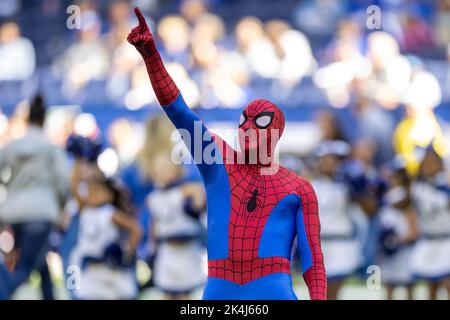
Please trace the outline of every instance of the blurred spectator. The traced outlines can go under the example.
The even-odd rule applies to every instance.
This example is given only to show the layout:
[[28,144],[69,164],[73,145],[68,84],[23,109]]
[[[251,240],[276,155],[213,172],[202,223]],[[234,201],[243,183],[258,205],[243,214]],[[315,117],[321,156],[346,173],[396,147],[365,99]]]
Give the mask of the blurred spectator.
[[314,57],[308,40],[304,34],[291,28],[280,33],[279,41],[278,42],[282,52],[282,59],[279,74],[280,81],[286,86],[292,87],[299,83],[304,76],[310,75],[316,66],[316,62]]
[[381,178],[375,164],[375,157],[377,149],[376,143],[369,139],[361,138],[353,142],[351,157],[344,163],[343,170],[344,178],[347,182],[354,201],[351,207],[351,213],[353,221],[355,225],[355,236],[358,240],[362,249],[363,263],[361,269],[364,275],[367,267],[375,263],[375,257],[377,248],[378,228],[378,222],[377,215],[385,189],[385,183]]
[[204,42],[209,42],[216,43],[222,40],[225,36],[226,28],[223,20],[218,16],[210,13],[206,13],[199,17],[194,24],[191,35],[192,34],[191,38],[193,43]]
[[189,45],[190,32],[190,28],[187,22],[183,17],[175,15],[171,15],[163,18],[158,24],[157,33],[161,40],[166,54],[173,59],[179,59],[183,57],[187,50]]
[[[171,138],[175,128],[166,117],[161,115],[150,119],[146,124],[144,142],[141,149],[136,156],[135,161],[121,171],[121,175],[124,181],[129,188],[131,192],[133,204],[137,210],[140,223],[144,232],[142,241],[138,250],[138,257],[147,263],[151,269],[153,265],[155,251],[155,244],[150,232],[152,223],[148,206],[146,204],[145,200],[150,193],[154,190],[155,167],[153,163],[156,156],[161,153],[170,154],[174,143]],[[185,166],[184,171],[188,180],[194,181],[198,179],[198,174],[192,166]],[[153,280],[151,277],[143,287],[151,286]]]
[[392,300],[394,296],[394,292],[395,288],[405,286],[407,290],[409,300],[413,300],[413,285],[415,282],[414,276],[408,265],[414,248],[414,244],[419,236],[419,231],[417,215],[412,204],[410,191],[411,181],[409,176],[404,166],[404,162],[397,158],[392,161],[388,170],[387,177],[389,184],[389,188],[384,197],[384,204],[379,213],[380,225],[380,241],[381,243],[377,261],[380,263],[380,267],[383,271],[382,278],[383,283],[387,286],[387,299]]
[[109,50],[113,50],[123,43],[127,36],[131,27],[131,22],[130,24],[132,18],[131,13],[131,6],[129,1],[125,0],[113,0],[109,8],[109,17],[110,29],[106,36],[106,42]]
[[[412,74],[411,58],[400,55],[400,50],[433,57],[439,55],[447,44],[445,27],[448,1],[442,1],[436,6],[414,2],[409,4],[402,1],[383,3],[383,31],[368,32],[365,25],[367,2],[343,4],[327,0],[302,2],[293,18],[289,14],[282,18],[269,20],[264,23],[259,19],[261,12],[256,8],[252,15],[242,17],[233,11],[222,17],[209,12],[209,7],[214,4],[214,11],[220,12],[226,8],[224,4],[202,0],[181,0],[178,12],[168,5],[159,3],[163,16],[155,15],[156,1],[143,0],[138,2],[148,14],[158,18],[154,28],[163,48],[163,56],[169,62],[180,63],[184,79],[191,83],[185,86],[199,92],[201,105],[207,108],[240,106],[248,100],[264,95],[287,107],[299,107],[303,102],[320,101],[325,97],[332,107],[343,108],[353,104],[359,94],[364,94],[382,108],[398,109]],[[63,95],[55,95],[57,99],[94,104],[109,103],[134,110],[157,101],[147,91],[140,59],[125,40],[132,21],[130,15],[131,3],[127,0],[117,0],[110,2],[78,1],[82,11],[82,26],[75,43],[70,36],[69,49],[53,63],[58,76],[63,79]],[[47,19],[58,19],[58,6],[51,0],[45,2],[43,10],[53,12]],[[35,41],[38,47],[64,43],[59,34],[47,42]],[[229,7],[237,12],[245,5],[232,2]],[[444,88],[445,75],[437,67],[438,76]],[[316,24],[324,19],[328,21],[325,27]],[[302,17],[299,25],[295,23],[295,17]],[[238,18],[233,34],[229,32]],[[309,82],[309,75],[313,75],[313,84]],[[286,5],[281,1],[273,7]],[[436,24],[430,23],[435,15]],[[31,27],[24,24],[27,31]],[[424,60],[423,69],[428,64]]]
[[[185,177],[185,172],[182,166],[176,165],[170,158],[170,152],[159,152],[152,159],[152,179],[155,184],[155,190],[148,195],[146,202],[152,218],[152,236],[155,243],[157,252],[154,264],[154,283],[164,294],[166,299],[176,300],[189,298],[193,291],[202,285],[206,279],[203,256],[205,251],[202,242],[203,226],[200,219],[203,211],[206,207],[206,200],[202,185],[198,183],[188,183]],[[181,264],[184,268],[178,268]]]
[[390,34],[383,32],[374,32],[368,38],[368,56],[372,64],[373,70],[368,81],[366,90],[371,93],[371,97],[382,107],[389,109],[393,109],[397,107],[409,83],[411,76],[411,66],[408,60],[400,54],[400,49],[397,40]]
[[212,66],[203,74],[204,88],[202,95],[202,106],[206,108],[211,108],[221,106],[235,108],[240,108],[248,102],[249,98],[247,90],[250,83],[250,74],[249,69],[242,56],[235,52],[231,53],[225,53],[219,56],[216,64]]
[[343,20],[339,25],[335,40],[329,46],[327,54],[324,58],[330,62],[316,71],[314,75],[314,81],[315,85],[325,91],[326,96],[333,107],[340,108],[348,106],[350,103],[355,90],[355,82],[360,82],[370,77],[373,70],[369,59],[362,54],[362,32],[357,24],[350,20]]
[[434,47],[434,43],[432,26],[429,25],[419,17],[413,15],[405,17],[405,28],[403,37],[403,48],[406,52],[415,53],[429,53]]
[[436,26],[436,36],[437,40],[440,45],[444,46],[450,43],[450,0],[443,0],[438,2],[439,10],[438,10],[435,24]]
[[328,111],[324,111],[317,114],[315,119],[321,133],[321,141],[333,141],[337,140],[346,141],[342,129],[340,125],[339,120],[336,115]]
[[36,59],[33,45],[30,40],[21,37],[19,26],[13,22],[8,22],[0,26],[0,81],[11,80],[17,81],[18,80],[26,80],[32,75],[35,69],[35,63]]
[[289,22],[282,19],[274,19],[267,21],[265,24],[265,30],[268,37],[274,44],[279,55],[282,55],[282,50],[280,42],[280,38],[279,36],[284,32],[288,30],[293,29],[292,28],[289,23]]
[[[138,258],[144,261],[152,268],[155,251],[155,245],[152,241],[150,234],[151,223],[150,218],[150,214],[146,205],[145,200],[149,193],[154,189],[152,175],[153,170],[152,161],[158,150],[165,150],[167,153],[172,147],[172,142],[170,138],[174,128],[168,119],[162,116],[157,116],[147,121],[144,134],[144,141],[141,148],[137,154],[134,162],[123,168],[120,174],[131,193],[131,199],[134,207],[136,208],[139,221],[143,231],[143,237],[138,250]],[[151,277],[144,286],[148,286],[152,284]]]
[[280,66],[280,60],[272,43],[266,35],[261,21],[257,17],[249,16],[241,19],[241,20],[237,25],[235,31],[235,35],[239,51],[243,55],[251,69],[256,75],[265,78],[275,78]]
[[[309,0],[300,2],[299,6],[295,11],[295,20],[298,27],[313,35],[325,36],[330,34],[334,31],[339,19],[344,13],[345,8],[343,2],[339,2],[327,0],[323,0],[315,1]],[[327,21],[327,23],[323,23],[323,21]]]
[[81,16],[82,28],[79,32],[77,41],[73,44],[55,61],[54,66],[55,70],[59,76],[63,78],[65,82],[65,90],[67,94],[72,95],[82,88],[92,80],[102,80],[106,78],[109,65],[109,53],[100,38],[101,24],[97,13],[93,11],[84,11]]
[[311,181],[317,194],[319,206],[319,212],[321,223],[321,241],[328,281],[328,299],[332,300],[336,300],[344,280],[355,272],[359,267],[362,261],[360,245],[354,236],[355,232],[350,210],[352,202],[352,195],[346,182],[341,179],[338,173],[341,169],[343,159],[350,153],[350,148],[344,141],[324,141],[318,147],[315,153],[316,164],[315,167],[315,176]]
[[[304,34],[296,30],[288,29],[281,32],[275,40],[274,48],[280,59],[280,65],[274,77],[275,80],[272,86],[272,95],[276,95],[278,100],[284,105],[291,107],[296,106],[299,100],[295,98],[299,86],[304,78],[310,76],[316,68],[316,61],[314,57],[308,40]],[[279,51],[277,52],[277,42]]]
[[79,107],[75,106],[71,106],[64,108],[55,108],[49,112],[46,122],[45,127],[46,132],[51,142],[60,147],[63,148],[65,147],[67,140],[74,132],[74,126],[75,120],[77,116],[80,112]]
[[398,125],[395,131],[394,140],[394,145],[396,152],[403,156],[407,163],[408,172],[415,176],[419,167],[419,163],[425,149],[431,144],[439,155],[444,155],[449,153],[448,147],[449,143],[443,134],[441,126],[435,115],[433,110],[441,101],[441,91],[438,83],[435,77],[430,73],[421,71],[415,74],[406,94],[404,100],[406,107],[406,113],[404,118]]
[[138,132],[136,126],[132,122],[125,118],[119,118],[110,125],[108,129],[108,139],[111,144],[114,148],[118,155],[120,167],[125,167],[131,163],[135,158],[138,151],[142,144],[139,138]]
[[132,71],[130,89],[126,94],[124,98],[125,107],[131,110],[136,110],[141,108],[156,101],[156,97],[153,92],[149,88],[150,84],[148,80],[148,76],[145,65],[140,65]]
[[133,49],[126,40],[126,38],[132,25],[132,19],[130,13],[131,7],[129,1],[123,0],[117,0],[112,3],[109,9],[109,17],[110,29],[105,37],[106,45],[111,54],[111,58],[109,72],[106,87],[107,94],[111,101],[119,105],[123,105],[123,98],[130,89],[130,78],[137,67],[141,62],[140,56]]
[[192,45],[192,59],[194,69],[205,69],[206,72],[216,64],[217,64],[221,53],[220,51],[224,49],[222,45],[221,45],[225,36],[225,28],[224,21],[218,16],[211,14],[205,14],[198,19],[193,28],[191,37]]
[[352,109],[355,123],[355,128],[354,137],[371,140],[375,145],[375,162],[377,166],[382,164],[391,159],[393,155],[392,138],[395,128],[395,122],[392,114],[382,108],[374,102],[363,96],[359,96],[356,100],[356,106]]
[[[135,218],[128,192],[120,182],[115,179],[105,177],[91,161],[95,160],[95,156],[86,162],[85,155],[75,155],[76,159],[71,176],[71,192],[77,204],[79,218],[79,231],[76,235],[77,241],[69,255],[69,261],[70,265],[79,267],[81,271],[78,285],[70,288],[75,299],[91,300],[100,299],[104,300],[135,299],[138,293],[135,272],[136,254],[142,233],[141,229]],[[83,182],[85,186],[85,193],[81,191]]]
[[[36,2],[0,0],[0,18],[17,19],[21,25],[9,22],[0,26],[0,145],[28,134],[28,104],[20,101],[38,88],[44,90],[53,104],[79,103],[80,106],[57,106],[51,110],[45,126],[50,140],[62,147],[73,132],[88,137],[101,137],[104,127],[110,144],[100,155],[96,165],[108,176],[120,172],[132,191],[133,202],[139,212],[140,225],[147,231],[138,251],[139,257],[152,267],[153,243],[149,240],[150,216],[144,199],[154,188],[155,158],[158,151],[170,152],[173,143],[170,139],[173,128],[162,118],[153,119],[145,130],[141,121],[157,102],[149,82],[146,68],[136,51],[125,39],[135,21],[129,10],[136,4],[145,12],[169,71],[190,106],[198,107],[212,127],[229,127],[231,118],[236,119],[235,111],[226,108],[241,108],[254,98],[266,98],[275,102],[286,111],[288,144],[280,146],[280,151],[293,153],[280,159],[306,177],[315,170],[315,161],[309,162],[309,153],[318,142],[343,140],[350,144],[353,154],[340,164],[335,178],[315,177],[340,190],[346,188],[351,195],[343,221],[353,220],[356,239],[362,248],[363,267],[373,264],[378,242],[385,232],[383,222],[395,216],[401,229],[405,208],[383,202],[396,192],[397,179],[389,179],[392,184],[387,196],[383,197],[385,183],[380,176],[380,170],[398,154],[405,158],[407,171],[415,183],[423,156],[430,145],[448,162],[449,109],[450,61],[450,1],[377,1],[382,11],[381,30],[368,30],[366,8],[374,2],[367,0],[355,1],[307,0],[299,2],[279,0],[263,6],[257,1],[220,1],[198,0],[166,1],[150,0],[77,0],[82,12],[82,30],[57,29],[67,18],[65,1],[51,0]],[[188,179],[198,180],[194,166],[184,166]],[[388,297],[402,297],[402,291],[388,289]],[[35,71],[33,46],[38,54],[39,62]],[[395,270],[387,272],[398,280]],[[46,71],[51,61],[53,73]],[[331,193],[338,203],[339,194]],[[416,208],[418,215],[427,213]],[[32,41],[21,38],[22,33]],[[431,197],[423,202],[437,200]]]
[[431,146],[426,151],[420,163],[418,175],[418,179],[412,184],[412,197],[418,212],[418,217],[421,236],[413,251],[410,263],[412,272],[419,278],[427,281],[429,292],[429,299],[434,300],[437,298],[438,289],[443,286],[450,295],[450,259],[447,259],[450,255],[450,211],[449,205],[450,193],[450,187],[448,182],[442,159]]
[[201,16],[207,12],[207,0],[183,0],[181,1],[180,10],[181,14],[186,18],[189,23],[195,23]]

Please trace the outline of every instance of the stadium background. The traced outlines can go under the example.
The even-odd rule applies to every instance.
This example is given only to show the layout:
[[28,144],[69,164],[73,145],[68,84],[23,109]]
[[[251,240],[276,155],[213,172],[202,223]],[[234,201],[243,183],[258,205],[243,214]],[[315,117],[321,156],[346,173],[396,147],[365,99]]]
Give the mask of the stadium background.
[[[242,107],[251,99],[265,97],[282,106],[287,120],[287,131],[280,149],[283,159],[294,168],[301,170],[307,158],[321,140],[322,131],[337,124],[346,140],[355,146],[364,142],[376,144],[374,166],[379,167],[399,153],[409,154],[400,146],[411,143],[423,148],[433,141],[445,157],[449,146],[450,126],[450,1],[414,0],[357,1],[303,0],[256,1],[218,0],[157,1],[153,0],[118,1],[0,0],[0,142],[4,144],[23,133],[27,100],[40,91],[52,108],[46,126],[53,143],[64,146],[69,135],[75,132],[86,136],[101,132],[107,147],[99,161],[100,167],[109,174],[117,174],[133,162],[143,140],[145,120],[160,112],[140,58],[126,41],[127,32],[136,24],[131,8],[136,4],[142,8],[156,35],[164,59],[189,104],[209,126],[220,131],[236,127]],[[344,288],[341,298],[384,298],[383,290],[367,290],[364,280],[354,276]],[[419,133],[401,129],[407,109],[420,109],[427,116]],[[81,8],[81,30],[70,30],[66,25],[69,15],[66,10],[73,3]],[[366,24],[370,16],[366,10],[371,4],[381,8],[381,30],[370,30]],[[36,275],[30,285],[19,290],[18,298],[36,297]],[[59,280],[57,260],[53,257],[54,277]],[[417,286],[418,297],[427,298],[423,288]],[[304,287],[300,287],[300,297],[308,297]],[[157,297],[156,293],[150,292],[148,297]]]

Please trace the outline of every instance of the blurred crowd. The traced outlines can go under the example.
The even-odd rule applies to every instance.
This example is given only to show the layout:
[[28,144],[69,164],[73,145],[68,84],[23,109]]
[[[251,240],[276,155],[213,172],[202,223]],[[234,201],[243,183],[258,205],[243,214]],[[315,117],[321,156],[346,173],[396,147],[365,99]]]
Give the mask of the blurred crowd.
[[[55,208],[52,217],[43,217],[51,224],[40,225],[38,237],[45,254],[51,249],[58,252],[64,266],[84,264],[83,255],[102,261],[83,275],[90,287],[69,289],[71,298],[135,298],[139,290],[154,285],[163,291],[167,298],[184,298],[203,283],[205,262],[204,237],[204,200],[195,166],[176,166],[169,160],[173,128],[164,117],[149,115],[157,104],[141,59],[126,41],[127,33],[137,24],[131,13],[134,5],[139,5],[147,16],[168,69],[189,105],[197,110],[212,129],[236,128],[238,117],[209,121],[208,116],[220,109],[240,109],[254,98],[271,99],[286,111],[288,145],[280,147],[282,164],[311,179],[318,195],[323,230],[322,239],[330,287],[329,298],[339,298],[342,286],[350,276],[368,277],[367,266],[379,265],[390,299],[396,286],[412,289],[420,278],[430,284],[429,298],[443,297],[445,289],[450,290],[450,197],[449,143],[450,76],[450,1],[277,1],[262,5],[260,1],[205,0],[161,1],[152,0],[76,1],[81,10],[81,30],[69,30],[66,26],[68,1],[47,0],[38,1],[0,0],[0,104],[3,108],[0,118],[0,170],[2,207],[9,197],[12,165],[21,165],[20,159],[47,156],[44,150],[29,143],[20,148],[10,146],[18,139],[37,139],[66,151],[57,155],[49,151],[57,178],[38,177],[48,188]],[[6,255],[10,267],[21,266],[9,234],[29,240],[24,224],[30,220],[7,222],[18,225],[0,234],[0,249],[15,253]],[[39,263],[26,262],[26,270],[9,284],[12,289],[25,281],[33,268],[40,273],[44,297],[51,299],[49,269],[39,256]],[[368,30],[366,7],[375,3],[381,7],[381,30]],[[140,288],[134,282],[136,261],[152,273],[139,272]],[[38,91],[52,107],[43,111],[44,100],[27,101]],[[67,164],[71,177],[60,168],[61,163]],[[123,244],[123,251],[106,243]],[[106,278],[116,279],[123,285],[107,282]],[[18,178],[23,183],[29,169]],[[82,209],[84,222],[76,217]],[[104,285],[111,290],[95,291]],[[99,229],[91,230],[88,225],[98,225]],[[57,219],[56,210],[65,213]],[[49,248],[43,239],[51,239]],[[178,215],[167,218],[168,212]],[[96,233],[107,236],[92,237]]]
[[[173,152],[176,142],[173,137],[174,128],[166,117],[160,115],[150,118],[140,134],[142,141],[131,146],[128,139],[139,129],[123,118],[112,125],[121,128],[114,141],[125,140],[123,150],[107,143],[93,117],[87,114],[79,114],[62,120],[61,134],[68,138],[52,134],[45,125],[54,115],[47,110],[43,98],[39,95],[31,103],[22,105],[22,117],[7,123],[0,156],[0,298],[7,298],[25,283],[34,270],[39,275],[43,299],[53,299],[52,278],[64,279],[65,296],[75,299],[135,299],[152,287],[168,299],[183,299],[191,297],[204,283],[206,275],[205,224],[206,201],[198,172],[193,164],[176,165],[173,159]],[[450,288],[450,173],[446,149],[448,142],[441,143],[435,133],[424,146],[402,133],[403,127],[412,119],[406,118],[397,127],[392,147],[393,156],[377,165],[378,143],[367,136],[351,142],[341,128],[342,123],[330,112],[316,113],[315,126],[319,131],[318,144],[308,153],[280,153],[280,163],[312,181],[318,197],[322,244],[329,285],[328,299],[339,299],[348,279],[365,279],[373,276],[373,267],[379,268],[375,278],[387,289],[387,299],[398,297],[397,287],[405,288],[409,299],[417,298],[414,293],[415,283],[427,283],[429,288],[428,299],[445,298]],[[408,146],[403,150],[395,147],[395,136],[399,136],[398,144]],[[297,257],[292,269],[296,274],[300,271]],[[127,161],[119,157],[122,152],[127,155]]]
[[[155,104],[155,97],[147,88],[148,82],[142,62],[126,41],[126,35],[135,22],[130,12],[135,3],[144,8],[170,70],[192,107],[214,108],[218,107],[239,108],[248,101],[263,94],[286,107],[299,107],[304,104],[329,105],[339,108],[351,105],[360,97],[368,98],[384,109],[393,110],[407,99],[411,81],[418,71],[430,70],[442,89],[449,86],[450,33],[449,28],[450,5],[448,1],[379,1],[380,15],[379,30],[368,30],[367,21],[371,16],[367,13],[368,1],[279,1],[259,7],[256,2],[189,0],[167,3],[154,0],[138,1],[117,0],[113,1],[80,0],[75,2],[80,10],[80,29],[70,29],[66,22],[71,16],[65,13],[71,2],[50,0],[31,2],[26,5],[17,0],[2,0],[3,11],[0,30],[0,81],[25,81],[16,94],[5,94],[0,104],[11,103],[39,87],[51,104],[71,103],[123,107],[133,110]],[[449,101],[448,90],[443,90],[444,96],[436,99]],[[15,86],[6,86],[6,92]]]

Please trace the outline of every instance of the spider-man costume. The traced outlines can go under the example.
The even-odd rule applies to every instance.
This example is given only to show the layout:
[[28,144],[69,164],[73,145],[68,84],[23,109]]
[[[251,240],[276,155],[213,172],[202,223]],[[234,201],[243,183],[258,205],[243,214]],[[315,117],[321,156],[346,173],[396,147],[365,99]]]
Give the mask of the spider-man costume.
[[[284,116],[280,109],[271,102],[264,100],[256,100],[249,104],[242,114],[239,129],[239,141],[244,152],[236,152],[219,137],[212,135],[185,103],[177,87],[165,69],[152,35],[139,9],[135,10],[140,24],[130,32],[128,40],[141,54],[146,64],[151,82],[159,102],[170,119],[178,129],[188,130],[193,138],[200,127],[201,133],[210,139],[202,139],[202,152],[212,143],[224,161],[210,164],[206,161],[196,161],[194,144],[188,145],[203,178],[207,195],[208,221],[208,279],[204,292],[203,299],[297,299],[293,291],[290,273],[290,260],[293,243],[296,237],[300,255],[304,279],[309,289],[310,296],[312,300],[326,299],[326,290],[327,284],[320,243],[320,227],[316,194],[309,182],[272,161],[268,164],[257,161],[253,164],[240,161],[230,161],[244,158],[252,150],[259,152],[262,144],[275,145],[284,128]],[[255,138],[244,135],[249,130],[254,130],[257,134]],[[268,158],[272,158],[271,150],[275,149],[271,147],[267,150]],[[278,136],[270,133],[274,130],[278,132]]]

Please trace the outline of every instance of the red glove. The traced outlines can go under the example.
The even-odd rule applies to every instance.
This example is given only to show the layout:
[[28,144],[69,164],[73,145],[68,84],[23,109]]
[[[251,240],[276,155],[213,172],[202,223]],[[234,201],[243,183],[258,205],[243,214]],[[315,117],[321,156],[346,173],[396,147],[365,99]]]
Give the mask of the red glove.
[[168,106],[174,102],[179,95],[179,90],[166,70],[155,43],[154,38],[139,8],[135,8],[135,13],[139,21],[139,25],[132,29],[127,39],[129,43],[133,45],[143,57],[155,93],[159,102],[163,107]]

